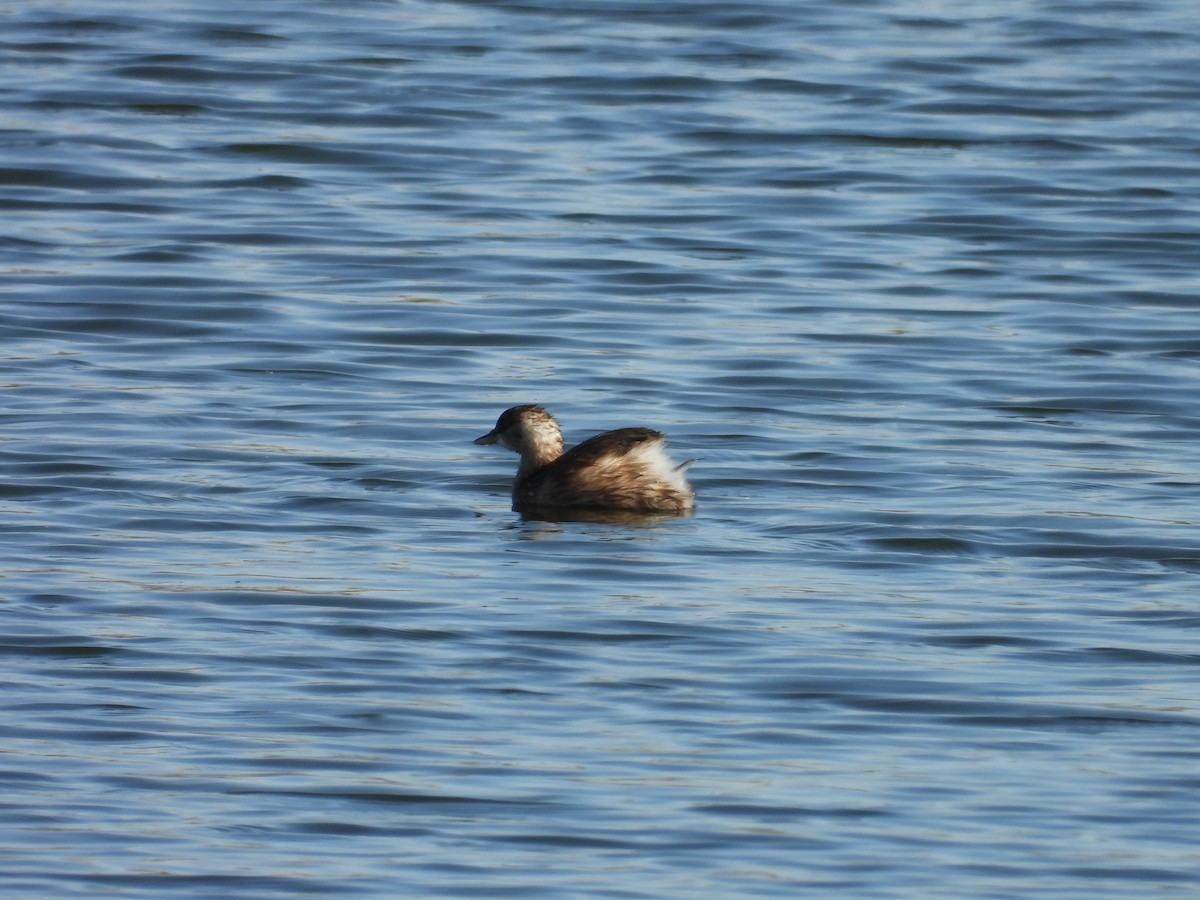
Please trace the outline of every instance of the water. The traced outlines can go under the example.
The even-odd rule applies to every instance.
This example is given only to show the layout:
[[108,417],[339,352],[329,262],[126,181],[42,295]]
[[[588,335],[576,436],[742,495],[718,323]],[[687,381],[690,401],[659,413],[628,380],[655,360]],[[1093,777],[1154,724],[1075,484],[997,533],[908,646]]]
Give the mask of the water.
[[[4,646],[0,881],[6,896],[571,896],[1176,897],[1200,890],[1198,520],[1200,185],[1199,17],[1191,0],[1035,3],[387,2],[121,3],[70,0],[9,6],[3,37],[0,560]],[[668,431],[675,456],[695,459],[696,516],[641,523],[525,522],[507,508],[515,457],[469,443],[516,402],[546,403],[574,441],[603,428],[640,423]]]

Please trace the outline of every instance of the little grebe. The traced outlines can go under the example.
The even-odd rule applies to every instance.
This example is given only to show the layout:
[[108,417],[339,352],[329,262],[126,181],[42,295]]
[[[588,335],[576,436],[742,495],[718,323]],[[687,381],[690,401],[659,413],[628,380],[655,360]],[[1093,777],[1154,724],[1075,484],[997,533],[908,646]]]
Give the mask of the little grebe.
[[474,441],[477,445],[499,444],[520,454],[521,460],[513,487],[513,508],[518,511],[571,508],[656,513],[688,513],[694,506],[694,493],[683,474],[688,464],[676,465],[664,453],[665,434],[647,428],[633,427],[605,432],[588,439],[563,454],[563,441],[558,423],[545,409],[536,405],[520,405],[503,412],[492,430]]

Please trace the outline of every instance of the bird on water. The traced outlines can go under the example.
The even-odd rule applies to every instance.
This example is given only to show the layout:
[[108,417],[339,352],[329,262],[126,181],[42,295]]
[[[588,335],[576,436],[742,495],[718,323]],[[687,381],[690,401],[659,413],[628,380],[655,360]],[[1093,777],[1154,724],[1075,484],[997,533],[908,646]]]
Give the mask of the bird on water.
[[519,454],[520,461],[512,492],[514,510],[524,512],[555,509],[607,510],[646,513],[685,514],[694,508],[694,492],[683,474],[690,461],[677,466],[664,452],[665,434],[645,427],[623,428],[595,435],[564,453],[562,434],[557,421],[540,405],[520,405],[508,409],[499,416],[494,428],[474,441],[478,445],[498,444]]

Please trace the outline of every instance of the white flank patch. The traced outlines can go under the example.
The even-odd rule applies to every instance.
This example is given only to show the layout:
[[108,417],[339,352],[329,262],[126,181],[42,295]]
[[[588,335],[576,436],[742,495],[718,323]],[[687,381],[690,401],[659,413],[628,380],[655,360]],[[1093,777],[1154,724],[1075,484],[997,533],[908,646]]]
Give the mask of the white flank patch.
[[684,475],[685,466],[679,466],[666,455],[662,439],[641,444],[628,453],[628,459],[644,469],[649,476],[674,490],[686,495],[691,493],[691,489]]

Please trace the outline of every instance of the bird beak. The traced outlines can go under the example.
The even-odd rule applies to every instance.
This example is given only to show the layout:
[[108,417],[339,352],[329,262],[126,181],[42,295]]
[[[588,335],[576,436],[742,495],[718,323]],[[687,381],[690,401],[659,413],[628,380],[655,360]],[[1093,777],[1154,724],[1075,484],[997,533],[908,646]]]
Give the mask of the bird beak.
[[498,431],[494,428],[492,431],[474,440],[473,444],[480,445],[489,445],[497,443],[498,437]]

